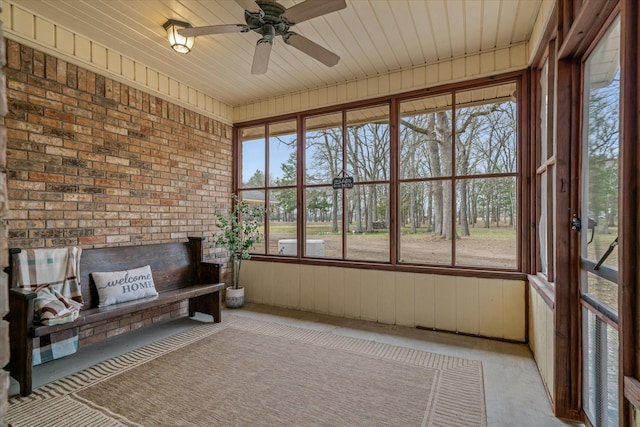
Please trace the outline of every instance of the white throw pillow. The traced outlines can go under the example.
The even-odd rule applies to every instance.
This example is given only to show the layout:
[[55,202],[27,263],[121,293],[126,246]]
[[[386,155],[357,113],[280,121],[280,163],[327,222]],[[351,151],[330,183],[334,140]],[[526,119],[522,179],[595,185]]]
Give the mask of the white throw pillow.
[[134,269],[128,270],[109,272],[91,272],[99,295],[99,307],[103,307],[118,303],[134,300],[147,297],[157,296],[158,294],[156,290],[150,266],[146,266]]

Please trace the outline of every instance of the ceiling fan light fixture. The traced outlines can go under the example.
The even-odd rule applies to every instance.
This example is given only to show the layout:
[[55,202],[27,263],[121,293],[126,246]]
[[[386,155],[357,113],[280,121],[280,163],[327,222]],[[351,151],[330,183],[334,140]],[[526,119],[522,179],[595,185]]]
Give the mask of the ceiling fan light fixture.
[[195,36],[187,37],[180,35],[178,31],[185,28],[190,28],[193,26],[186,22],[170,19],[162,26],[167,32],[167,36],[171,47],[178,53],[186,54],[190,52],[195,42]]
[[197,36],[237,32],[254,32],[262,36],[258,41],[255,48],[251,74],[263,74],[267,71],[269,58],[275,38],[279,36],[283,38],[284,42],[325,65],[331,67],[337,64],[340,59],[338,55],[307,38],[289,30],[296,24],[346,8],[346,0],[302,0],[287,9],[276,0],[235,0],[237,4],[244,8],[244,16],[246,24],[230,24],[202,26],[193,28],[180,29],[177,33],[183,36]]

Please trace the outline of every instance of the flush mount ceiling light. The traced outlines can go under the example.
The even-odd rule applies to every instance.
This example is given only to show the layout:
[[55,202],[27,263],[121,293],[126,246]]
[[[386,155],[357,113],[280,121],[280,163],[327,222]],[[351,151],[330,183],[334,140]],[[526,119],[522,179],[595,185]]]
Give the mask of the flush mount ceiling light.
[[179,29],[192,28],[191,24],[184,22],[170,19],[162,26],[167,32],[167,37],[172,48],[177,52],[185,54],[189,53],[194,45],[195,39],[193,36],[187,37],[183,36],[178,33]]

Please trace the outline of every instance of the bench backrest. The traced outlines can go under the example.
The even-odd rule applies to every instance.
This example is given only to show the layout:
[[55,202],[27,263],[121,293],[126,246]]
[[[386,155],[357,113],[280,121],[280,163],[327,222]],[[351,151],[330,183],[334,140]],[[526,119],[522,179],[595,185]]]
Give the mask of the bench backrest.
[[191,242],[174,242],[170,243],[98,248],[83,248],[80,260],[80,279],[85,309],[98,306],[98,295],[91,274],[93,272],[105,272],[126,270],[150,265],[156,289],[159,292],[185,287],[197,283],[197,264],[201,260],[196,255]]

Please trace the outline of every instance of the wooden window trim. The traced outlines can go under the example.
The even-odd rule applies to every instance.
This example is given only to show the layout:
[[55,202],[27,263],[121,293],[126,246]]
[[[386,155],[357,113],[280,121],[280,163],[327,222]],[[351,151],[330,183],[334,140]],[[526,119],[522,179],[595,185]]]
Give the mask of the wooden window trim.
[[555,310],[555,284],[548,281],[546,277],[540,273],[536,274],[527,276],[529,284],[540,296],[546,304],[551,310]]
[[[269,254],[252,254],[252,259],[262,261],[307,264],[408,272],[517,280],[526,280],[527,267],[524,261],[529,259],[530,248],[522,243],[529,238],[529,200],[524,200],[528,191],[524,187],[530,179],[530,172],[528,168],[529,155],[525,150],[524,135],[528,134],[529,124],[526,118],[529,110],[525,100],[529,83],[527,70],[520,70],[499,75],[450,84],[367,100],[356,101],[349,103],[238,123],[234,125],[234,134],[233,189],[234,193],[245,189],[240,188],[241,178],[241,132],[243,128],[258,126],[267,126],[272,123],[294,120],[298,122],[298,141],[304,140],[306,118],[318,115],[342,112],[344,125],[346,112],[351,110],[385,104],[390,105],[390,126],[395,136],[393,119],[397,119],[399,103],[413,98],[432,96],[469,90],[484,86],[494,86],[511,82],[516,82],[518,95],[517,103],[519,128],[517,137],[518,167],[516,173],[494,174],[489,175],[515,177],[518,183],[518,230],[516,267],[512,268],[469,266],[446,266],[418,264],[401,264],[392,257],[392,262],[368,261],[323,258],[317,259],[302,257],[282,257]],[[298,184],[298,213],[304,210],[304,190],[309,186]],[[304,183],[304,160],[298,151],[298,183]],[[299,246],[306,240],[304,222],[298,221]],[[391,240],[390,255],[396,255],[400,237],[395,232],[395,240]],[[392,169],[389,181],[384,181],[393,187],[399,185],[396,172]],[[390,195],[390,205],[397,204],[397,195],[393,189]],[[343,233],[343,247],[345,247],[346,233]],[[481,178],[485,175],[473,175],[473,178]],[[347,136],[343,129],[343,140]],[[462,178],[453,176],[452,180]]]

